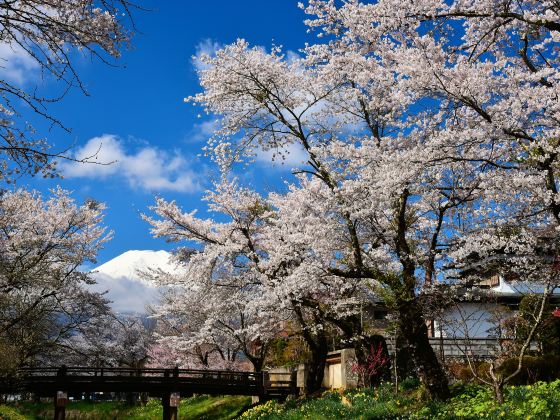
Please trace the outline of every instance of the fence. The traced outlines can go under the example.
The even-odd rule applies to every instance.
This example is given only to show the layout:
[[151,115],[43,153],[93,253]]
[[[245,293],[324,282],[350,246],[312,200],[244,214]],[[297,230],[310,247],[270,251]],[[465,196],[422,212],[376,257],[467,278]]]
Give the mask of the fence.
[[[472,338],[468,339],[462,338],[445,338],[435,337],[429,339],[430,343],[436,354],[442,359],[449,358],[465,358],[467,355],[479,359],[490,359],[495,357],[496,353],[500,348],[500,341],[495,338]],[[387,339],[388,352],[392,355],[394,352],[394,340]]]

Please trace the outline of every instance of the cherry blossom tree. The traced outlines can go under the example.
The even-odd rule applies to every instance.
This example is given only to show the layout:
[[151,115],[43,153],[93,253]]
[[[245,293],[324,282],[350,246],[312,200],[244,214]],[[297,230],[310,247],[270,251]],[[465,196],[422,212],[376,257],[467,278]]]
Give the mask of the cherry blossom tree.
[[[261,285],[273,278],[279,287],[266,287],[286,308],[312,310],[327,299],[330,309],[319,316],[332,322],[352,319],[352,300],[377,288],[397,311],[399,338],[405,342],[431,397],[443,399],[449,395],[447,381],[428,340],[426,324],[419,296],[430,288],[455,276],[444,268],[454,266],[463,275],[462,262],[475,260],[481,265],[491,265],[499,258],[498,270],[515,272],[519,278],[550,287],[542,260],[558,254],[556,232],[560,218],[557,175],[558,166],[557,7],[553,2],[462,2],[421,1],[405,6],[392,0],[370,3],[312,0],[303,8],[312,17],[305,23],[324,40],[301,50],[302,57],[287,59],[279,46],[267,51],[240,40],[203,59],[206,65],[199,72],[203,92],[188,99],[219,119],[219,127],[206,148],[225,173],[234,164],[271,149],[280,158],[295,144],[307,153],[308,162],[295,170],[296,176],[287,194],[273,194],[266,200],[270,215],[257,229],[258,248],[243,225],[232,242],[244,247],[242,264]],[[165,213],[170,203],[159,202],[155,210],[165,221],[153,222],[154,234],[180,240],[171,227],[181,226],[189,240],[205,238],[205,255],[223,226],[212,221],[194,221],[193,214]],[[218,190],[212,200],[219,201],[223,191]],[[341,293],[328,294],[334,284]],[[460,280],[473,284],[470,275]],[[541,232],[547,232],[544,246]]]
[[[289,194],[285,202],[286,214],[291,213],[287,232],[294,232],[295,240],[312,250],[313,266],[331,275],[347,279],[366,279],[386,285],[394,292],[401,317],[402,335],[408,338],[421,374],[435,396],[445,397],[447,393],[446,379],[428,342],[426,328],[420,308],[415,304],[416,272],[426,260],[426,275],[429,280],[435,268],[435,250],[445,211],[462,203],[469,198],[470,188],[463,188],[463,195],[452,190],[438,195],[426,187],[426,182],[436,183],[443,177],[423,170],[422,157],[427,151],[420,148],[405,131],[412,128],[415,138],[422,138],[424,127],[421,118],[406,126],[399,122],[409,99],[404,94],[397,98],[386,95],[373,104],[376,109],[366,110],[364,99],[356,98],[356,83],[344,79],[344,72],[327,64],[321,68],[313,64],[307,71],[304,61],[286,63],[277,49],[267,54],[240,41],[218,53],[215,59],[208,59],[209,68],[201,73],[201,82],[206,91],[192,99],[203,104],[213,113],[220,115],[222,126],[214,151],[220,164],[226,165],[236,158],[238,149],[246,151],[255,146],[282,148],[291,142],[298,142],[309,154],[309,168],[302,171],[312,174],[312,179],[299,178],[305,201],[293,199]],[[240,148],[234,148],[224,139],[241,132],[243,134]],[[412,255],[410,241],[420,236],[425,246],[418,246],[419,255]],[[401,139],[386,135],[384,130],[401,130]],[[468,166],[461,162],[456,166],[462,177]],[[304,231],[312,234],[308,237],[301,237],[301,221],[307,223]],[[388,85],[377,90],[396,89],[394,81],[388,80]],[[413,212],[426,215],[423,219],[412,219]],[[418,164],[410,164],[412,155],[420,160]],[[371,114],[379,115],[379,122],[371,121]],[[424,190],[428,192],[425,200],[421,200]]]
[[55,158],[61,157],[70,158],[61,150],[53,152],[44,136],[38,136],[21,113],[31,111],[43,117],[51,123],[68,131],[65,125],[49,112],[48,105],[63,98],[70,89],[76,88],[87,94],[75,64],[78,54],[87,53],[93,57],[107,63],[119,56],[121,48],[129,41],[130,34],[125,28],[125,20],[130,21],[130,10],[136,7],[127,0],[58,0],[52,1],[30,0],[3,1],[0,7],[2,21],[0,40],[2,65],[11,68],[17,66],[15,62],[19,57],[27,63],[29,73],[55,82],[61,89],[60,95],[52,97],[43,96],[38,88],[32,82],[26,83],[16,80],[7,73],[0,81],[0,149],[2,153],[2,161],[0,165],[0,179],[7,181],[21,173],[41,174],[52,177],[55,173]]
[[154,342],[154,326],[146,319],[131,315],[119,316],[109,313],[103,316],[98,317],[76,329],[73,336],[64,343],[66,354],[64,360],[67,365],[84,365],[96,367],[121,367],[140,368],[145,366],[149,363],[151,349]]
[[[509,279],[513,283],[517,293],[526,295],[519,305],[519,314],[505,313],[496,308],[497,316],[489,320],[507,341],[496,350],[494,360],[490,360],[487,375],[484,379],[475,370],[469,340],[472,327],[472,320],[458,310],[462,317],[457,326],[457,332],[467,338],[462,350],[474,376],[482,382],[491,386],[498,404],[504,402],[504,386],[521,373],[523,365],[523,358],[534,344],[539,342],[539,333],[544,326],[547,315],[547,306],[552,295],[560,285],[558,254],[559,250],[556,228],[536,228],[517,226],[516,230],[509,226],[502,226],[501,229],[488,230],[478,237],[470,236],[465,239],[478,244],[469,244],[468,250],[477,250],[459,260],[459,265],[463,270],[467,284],[476,284],[490,273],[497,273]],[[469,293],[472,297],[473,292],[492,297],[492,292],[478,290],[474,287],[469,287]],[[514,370],[504,373],[504,368],[509,360],[515,362]],[[521,323],[511,329],[511,323]]]
[[[558,188],[556,179],[558,138],[556,79],[557,8],[552,2],[538,3],[444,2],[421,1],[405,6],[392,0],[369,3],[311,0],[304,10],[312,17],[305,23],[324,40],[302,49],[302,57],[286,59],[279,46],[269,52],[240,40],[203,59],[206,65],[199,73],[203,92],[186,100],[199,104],[221,122],[207,149],[223,170],[264,150],[273,150],[281,156],[294,143],[308,153],[308,163],[295,171],[309,176],[296,178],[291,191],[277,205],[285,219],[283,243],[304,243],[311,251],[305,264],[337,277],[376,283],[391,295],[399,320],[399,329],[428,390],[435,399],[449,396],[445,376],[428,341],[426,324],[417,294],[448,276],[444,266],[474,254],[484,259],[492,249],[524,249],[511,258],[527,267],[536,265],[538,227],[555,229],[559,221]],[[529,279],[545,282],[537,269]]]
[[[153,225],[152,234],[172,240],[198,244],[198,248],[180,248],[175,256],[185,269],[177,274],[162,276],[161,280],[170,287],[156,313],[160,321],[167,324],[167,334],[161,341],[172,347],[197,356],[202,365],[207,365],[214,354],[227,361],[225,350],[234,355],[239,351],[252,363],[255,370],[262,369],[270,342],[284,330],[288,321],[300,328],[297,332],[305,341],[310,351],[311,357],[307,388],[311,392],[321,387],[328,346],[327,329],[333,327],[341,329],[350,341],[358,337],[360,332],[355,327],[359,302],[356,291],[359,285],[318,270],[312,264],[306,264],[309,245],[284,242],[284,228],[276,223],[281,219],[277,211],[275,200],[281,200],[280,195],[266,200],[252,190],[239,187],[236,181],[219,184],[206,198],[212,210],[228,219],[227,223],[194,218],[194,213],[185,213],[174,203],[159,199],[152,209],[157,217],[144,217]],[[354,324],[347,322],[352,315]]]
[[65,190],[57,189],[52,192],[52,196],[44,198],[39,193],[20,190],[3,193],[0,197],[0,245],[1,249],[0,272],[0,339],[16,347],[19,351],[9,356],[19,365],[31,364],[41,359],[45,362],[79,327],[108,312],[107,301],[102,295],[90,291],[86,286],[94,282],[88,273],[83,271],[83,263],[94,262],[97,252],[111,236],[102,225],[104,205],[91,201],[78,206]]
[[[198,355],[202,364],[207,366],[209,356],[216,352],[229,361],[236,352],[241,352],[252,364],[256,372],[262,369],[269,343],[279,329],[282,311],[278,311],[267,298],[267,286],[275,278],[265,270],[266,249],[262,248],[261,238],[268,211],[266,202],[257,194],[249,190],[236,187],[235,183],[225,183],[207,196],[211,210],[226,216],[230,221],[222,223],[195,218],[194,213],[183,213],[176,203],[159,199],[153,209],[157,218],[144,216],[153,226],[152,233],[158,237],[164,237],[172,241],[183,241],[192,247],[178,249],[175,258],[182,268],[179,273],[162,276],[161,281],[171,287],[156,314],[175,334],[165,340],[174,340],[176,345],[185,346]],[[229,349],[231,357],[225,357]]]
[[259,321],[249,313],[246,300],[249,293],[243,293],[234,285],[227,287],[200,284],[200,288],[173,287],[155,312],[158,322],[158,344],[178,354],[177,363],[184,367],[210,369],[232,369],[243,365],[243,359],[248,359],[255,372],[262,369],[269,340],[263,341],[260,336],[267,336],[254,326]]
[[150,366],[171,368],[176,366],[186,369],[238,370],[245,371],[255,367],[244,357],[237,341],[232,340],[230,335],[220,335],[218,331],[206,331],[205,335],[201,330],[201,325],[195,322],[196,318],[192,314],[178,313],[174,314],[166,313],[165,317],[159,315],[158,319],[155,337],[157,341],[150,351]]

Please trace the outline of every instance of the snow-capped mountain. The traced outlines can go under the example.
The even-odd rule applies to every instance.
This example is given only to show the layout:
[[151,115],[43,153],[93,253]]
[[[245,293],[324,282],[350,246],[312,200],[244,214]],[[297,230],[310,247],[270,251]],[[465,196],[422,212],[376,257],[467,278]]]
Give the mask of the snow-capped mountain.
[[111,306],[115,311],[122,313],[145,313],[147,306],[157,303],[159,295],[159,288],[151,281],[142,277],[140,273],[152,269],[160,269],[167,272],[172,272],[176,270],[175,266],[169,261],[171,254],[165,251],[137,250],[131,250],[120,255],[92,270],[93,276],[98,284],[91,286],[96,291],[107,291],[106,297],[112,301]]
[[175,266],[168,261],[171,255],[168,251],[134,250],[130,250],[118,256],[94,269],[97,272],[115,278],[119,278],[123,277],[139,281],[151,286],[153,285],[150,281],[145,279],[140,276],[139,272],[145,271],[149,269],[160,269],[164,271],[171,272],[175,270]]

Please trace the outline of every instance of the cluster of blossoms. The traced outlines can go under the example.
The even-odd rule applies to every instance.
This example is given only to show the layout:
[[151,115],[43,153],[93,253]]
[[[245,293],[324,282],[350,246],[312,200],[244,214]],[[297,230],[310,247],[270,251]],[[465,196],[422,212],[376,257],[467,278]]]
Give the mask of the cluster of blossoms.
[[308,324],[334,325],[349,336],[362,334],[356,321],[356,308],[377,292],[391,301],[398,315],[398,329],[431,396],[448,396],[446,379],[429,344],[419,294],[422,288],[446,281],[476,264],[545,284],[549,289],[557,277],[550,268],[551,256],[556,255],[560,207],[557,174],[560,148],[558,47],[560,10],[554,2],[437,1],[429,0],[410,2],[383,0],[368,5],[357,1],[312,0],[303,8],[311,17],[305,23],[322,38],[322,42],[304,47],[300,57],[287,59],[278,46],[269,52],[240,40],[203,59],[205,65],[199,75],[203,91],[189,99],[220,120],[218,129],[206,148],[225,172],[237,162],[250,159],[262,150],[273,150],[280,154],[295,143],[307,153],[307,163],[294,170],[295,176],[286,193],[273,193],[265,197],[228,182],[207,195],[213,210],[226,216],[227,222],[197,219],[193,213],[183,213],[176,204],[160,200],[153,209],[157,216],[149,219],[154,235],[197,245],[176,255],[189,274],[169,281],[179,289],[161,308],[161,317],[190,309],[186,296],[196,296],[202,325],[195,329],[208,337],[228,329],[239,343],[266,342],[284,320],[297,320],[312,349],[320,349],[320,334]]
[[83,265],[94,261],[98,250],[112,237],[101,224],[104,206],[92,201],[78,206],[67,192],[59,189],[52,192],[52,197],[45,198],[38,193],[18,190],[0,195],[0,318],[0,347],[5,348],[5,356],[0,357],[0,364],[5,362],[11,367],[33,363],[40,359],[46,364],[48,358],[56,357],[60,346],[70,340],[74,334],[92,320],[108,313],[107,301],[103,296],[88,289],[87,285],[93,283],[90,275],[82,270]]

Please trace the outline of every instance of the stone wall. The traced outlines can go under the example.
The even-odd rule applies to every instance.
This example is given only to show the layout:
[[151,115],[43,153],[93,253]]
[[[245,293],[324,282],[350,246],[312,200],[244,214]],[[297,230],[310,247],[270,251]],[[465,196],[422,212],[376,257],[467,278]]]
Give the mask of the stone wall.
[[350,348],[340,350],[328,353],[323,382],[324,388],[341,389],[356,388],[358,381],[358,376],[352,371],[352,367],[356,362],[354,349]]

